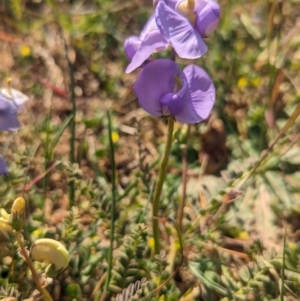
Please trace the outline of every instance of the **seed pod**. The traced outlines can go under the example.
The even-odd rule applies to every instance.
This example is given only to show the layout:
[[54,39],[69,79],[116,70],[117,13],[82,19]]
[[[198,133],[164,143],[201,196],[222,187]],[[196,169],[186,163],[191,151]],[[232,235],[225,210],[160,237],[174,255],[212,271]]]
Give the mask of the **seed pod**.
[[55,270],[58,271],[64,268],[68,265],[69,261],[69,254],[65,247],[59,242],[55,240],[46,238],[42,238],[44,239],[39,239],[35,241],[31,247],[30,252],[34,260],[42,262],[47,262],[52,264],[55,266]]

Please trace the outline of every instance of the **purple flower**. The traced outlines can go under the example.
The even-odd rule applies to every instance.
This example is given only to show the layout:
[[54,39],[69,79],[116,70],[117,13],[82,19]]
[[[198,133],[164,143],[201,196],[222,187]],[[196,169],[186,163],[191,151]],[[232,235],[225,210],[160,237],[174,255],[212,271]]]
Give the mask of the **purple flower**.
[[140,104],[149,114],[156,116],[172,116],[178,121],[184,123],[191,124],[200,122],[206,119],[209,115],[215,100],[215,89],[211,79],[204,70],[194,65],[187,66],[181,73],[177,64],[173,61],[166,59],[159,59],[149,63],[145,66],[140,74],[138,79],[133,88]]
[[162,0],[157,3],[155,14],[156,24],[164,38],[168,41],[177,53],[179,57],[187,59],[193,59],[201,57],[207,50],[207,47],[203,40],[203,38],[212,32],[217,26],[220,16],[219,6],[214,0],[183,0],[177,2],[175,9],[168,5]]
[[6,163],[4,159],[2,159],[4,158],[0,156],[0,175],[2,175],[8,173],[8,171]]
[[1,88],[0,91],[0,130],[11,131],[17,130],[21,126],[18,119],[17,111],[21,108],[22,108],[25,103],[28,99],[28,97],[22,93],[16,90],[12,89],[7,89]]
[[139,37],[137,36],[131,36],[125,40],[124,45],[125,52],[127,56],[131,61],[126,70],[126,73],[130,73],[137,68],[142,65],[143,62],[149,58],[154,51],[162,51],[166,49],[169,44],[162,35],[157,27],[154,14],[152,15],[146,24]]

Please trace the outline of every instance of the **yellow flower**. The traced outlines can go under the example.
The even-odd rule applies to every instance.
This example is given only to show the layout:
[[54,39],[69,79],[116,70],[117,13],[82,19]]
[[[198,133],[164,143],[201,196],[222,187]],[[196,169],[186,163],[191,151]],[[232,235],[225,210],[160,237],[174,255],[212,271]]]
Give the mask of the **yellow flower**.
[[148,247],[152,249],[154,248],[154,238],[152,237],[148,239]]
[[239,88],[245,88],[248,84],[248,79],[244,77],[241,77],[238,81],[237,85],[238,85]]
[[34,260],[42,262],[47,262],[52,264],[55,266],[55,270],[58,271],[65,268],[68,265],[69,261],[69,254],[65,247],[59,242],[55,240],[46,238],[42,238],[44,239],[39,239],[35,241],[31,247],[30,252],[30,253]]
[[25,45],[21,45],[19,49],[20,53],[23,57],[27,57],[31,55],[31,51],[29,46]]
[[113,143],[115,143],[119,141],[119,137],[120,138],[118,133],[114,131],[113,130],[112,135],[111,133]]

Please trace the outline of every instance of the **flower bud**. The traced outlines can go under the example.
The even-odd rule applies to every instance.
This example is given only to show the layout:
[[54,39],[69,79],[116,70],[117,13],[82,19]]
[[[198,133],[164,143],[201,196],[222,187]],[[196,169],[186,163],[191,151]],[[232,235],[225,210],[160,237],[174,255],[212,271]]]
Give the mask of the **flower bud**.
[[25,201],[23,197],[18,197],[14,202],[12,206],[11,211],[10,221],[11,225],[16,231],[20,231],[23,227],[24,222],[23,218],[23,214],[25,209]]
[[25,201],[23,197],[18,197],[14,202],[11,209],[11,214],[15,215],[16,216],[21,216],[23,213],[25,209]]
[[198,8],[196,7],[197,16],[195,22],[195,27],[202,37],[205,37],[212,33],[216,28],[219,22],[220,17],[220,13],[219,6],[215,1],[211,0],[207,1],[202,2],[200,7]]
[[69,261],[69,254],[65,247],[59,242],[55,240],[46,238],[42,239],[39,239],[35,241],[31,247],[30,252],[34,260],[42,262],[46,262],[50,263],[55,266],[55,270],[58,271],[64,268],[68,265]]

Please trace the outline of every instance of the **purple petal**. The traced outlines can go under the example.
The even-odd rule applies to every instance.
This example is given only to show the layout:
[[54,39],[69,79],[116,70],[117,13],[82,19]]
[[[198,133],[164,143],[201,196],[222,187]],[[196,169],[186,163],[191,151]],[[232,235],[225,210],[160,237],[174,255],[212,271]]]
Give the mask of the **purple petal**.
[[2,175],[8,173],[8,171],[6,163],[4,159],[2,159],[4,158],[0,156],[0,175]]
[[182,99],[180,95],[169,92],[170,93],[165,94],[160,100],[160,103],[162,108],[163,114],[165,110],[168,111],[166,115],[170,115],[175,116],[182,110],[183,102],[182,104]]
[[153,5],[155,9],[156,7],[159,2],[159,1],[163,1],[169,6],[174,9],[175,9],[176,5],[179,0],[153,0]]
[[213,32],[216,28],[219,22],[220,16],[220,12],[219,5],[214,1],[210,1],[198,0],[195,7],[195,11],[197,14],[195,25],[196,28],[202,37],[204,37],[208,35]]
[[154,30],[158,29],[155,18],[155,16],[156,15],[152,14],[145,25],[141,32],[140,37],[141,40],[145,40],[144,39],[148,33]]
[[170,7],[174,9],[175,9],[175,7],[177,4],[178,0],[165,0],[165,3]]
[[155,116],[161,116],[162,114],[161,105],[160,101],[163,96],[168,93],[173,91],[176,85],[175,76],[179,76],[180,72],[178,65],[174,62],[170,60],[166,59],[159,59],[149,63],[145,66],[140,74],[138,79],[133,88],[137,96],[139,102],[142,107],[149,113]]
[[153,30],[147,34],[145,38],[142,42],[140,48],[133,57],[131,62],[128,66],[125,72],[128,73],[132,72],[134,70],[140,66],[143,62],[149,58],[149,57],[154,51],[164,49],[168,47],[168,43],[167,42],[161,34],[159,30]]
[[163,1],[160,1],[157,6],[155,15],[157,25],[162,34],[165,38],[173,47],[179,57],[189,59],[193,59],[201,57],[207,50],[207,47],[203,41],[200,35],[187,19],[171,8],[166,5]]
[[0,115],[0,130],[9,131],[14,131],[20,128],[21,126],[21,125],[18,119],[17,113],[12,113],[14,114],[6,115]]
[[17,106],[13,101],[8,99],[4,96],[0,94],[0,130],[11,131],[18,130],[16,129],[20,128],[20,124],[18,119],[17,112],[18,107]]
[[215,99],[215,89],[213,83],[211,79],[205,71],[201,68],[194,65],[190,65],[184,69],[181,75],[181,79],[183,82],[187,82],[188,87],[183,97],[183,109],[179,114],[175,116],[176,120],[183,123],[191,124],[200,122],[206,119],[209,115],[214,103]]
[[11,101],[14,103],[18,110],[21,109],[28,100],[28,97],[24,94],[17,90],[13,89],[8,90],[4,88],[1,88],[0,91],[0,95],[5,98],[9,101]]
[[141,41],[139,37],[137,36],[130,36],[130,37],[126,39],[124,43],[124,47],[125,53],[128,58],[128,59],[132,60],[133,57],[140,47],[141,43]]

